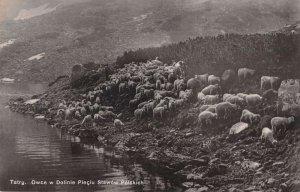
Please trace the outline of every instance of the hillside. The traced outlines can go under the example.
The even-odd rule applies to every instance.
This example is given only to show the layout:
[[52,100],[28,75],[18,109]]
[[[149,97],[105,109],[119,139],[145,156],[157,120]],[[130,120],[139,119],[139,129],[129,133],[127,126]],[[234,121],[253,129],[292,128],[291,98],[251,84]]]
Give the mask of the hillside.
[[[80,0],[72,1],[68,0],[42,1],[33,0],[19,1],[4,1],[3,6],[7,6],[6,11],[1,12],[0,18],[2,22],[0,26],[0,45],[14,39],[14,43],[0,49],[0,76],[36,81],[50,81],[63,74],[67,74],[73,65],[92,61],[101,64],[114,62],[117,56],[128,50],[149,47],[155,47],[181,41],[198,36],[202,36],[232,33],[246,34],[251,33],[263,33],[275,30],[295,21],[299,18],[297,14],[299,0],[289,0],[288,2],[281,0],[272,1],[266,0],[258,2],[253,0],[228,0],[224,1],[218,0],[163,0],[128,0],[124,1],[110,0]],[[28,59],[40,53],[44,55],[39,59]]]

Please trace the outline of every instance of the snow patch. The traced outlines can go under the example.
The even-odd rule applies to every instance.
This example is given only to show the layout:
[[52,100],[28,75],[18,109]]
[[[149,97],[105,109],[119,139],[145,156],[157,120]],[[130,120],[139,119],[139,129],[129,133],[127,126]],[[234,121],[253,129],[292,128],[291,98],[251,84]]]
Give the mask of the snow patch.
[[38,54],[28,58],[27,60],[30,61],[35,60],[39,60],[45,56],[45,55],[44,51],[43,53]]
[[10,83],[15,82],[15,79],[7,78],[4,78],[0,79],[0,81],[6,83]]
[[49,7],[49,3],[47,3],[45,4],[35,8],[27,9],[23,9],[19,12],[17,17],[14,18],[14,20],[23,20],[30,19],[30,18],[42,15],[55,11],[56,9],[59,5],[58,5],[55,7]]
[[32,99],[28,100],[24,103],[27,104],[31,104],[31,105],[36,103],[41,99]]
[[0,44],[0,49],[1,49],[10,45],[14,44],[16,40],[17,39],[11,39],[5,42]]

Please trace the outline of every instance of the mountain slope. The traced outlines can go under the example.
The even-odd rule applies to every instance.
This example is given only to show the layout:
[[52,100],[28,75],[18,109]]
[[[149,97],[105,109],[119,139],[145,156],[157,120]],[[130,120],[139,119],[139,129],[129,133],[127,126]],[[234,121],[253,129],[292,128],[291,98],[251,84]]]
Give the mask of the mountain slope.
[[[90,62],[105,63],[111,63],[126,50],[149,47],[155,47],[184,40],[190,37],[213,35],[225,33],[265,33],[282,27],[287,23],[291,23],[298,18],[297,12],[299,0],[291,0],[287,1],[279,0],[264,0],[259,2],[252,0],[154,0],[78,0],[74,1],[68,0],[57,0],[53,1],[45,0],[32,0],[20,1],[16,0],[11,2],[9,14],[0,17],[6,19],[0,25],[0,45],[15,38],[15,42],[0,49],[0,76],[7,76],[27,80],[33,80],[50,81],[60,75],[68,73],[73,65]],[[44,58],[27,60],[31,57],[45,52]],[[23,2],[18,4],[15,2]]]

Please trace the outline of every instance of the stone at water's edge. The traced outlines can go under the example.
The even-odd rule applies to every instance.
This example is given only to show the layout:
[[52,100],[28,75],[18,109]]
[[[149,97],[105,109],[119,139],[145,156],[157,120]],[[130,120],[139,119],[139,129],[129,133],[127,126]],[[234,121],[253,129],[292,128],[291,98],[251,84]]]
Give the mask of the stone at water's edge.
[[278,97],[281,110],[286,113],[290,115],[296,116],[300,116],[300,79],[290,79],[282,81],[282,82],[278,91]]

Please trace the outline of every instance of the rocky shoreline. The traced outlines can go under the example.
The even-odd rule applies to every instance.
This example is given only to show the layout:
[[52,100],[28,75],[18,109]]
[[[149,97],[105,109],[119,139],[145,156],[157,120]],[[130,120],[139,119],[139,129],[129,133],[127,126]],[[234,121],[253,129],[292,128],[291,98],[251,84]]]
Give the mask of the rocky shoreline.
[[[171,174],[175,176],[175,180],[188,192],[197,191],[228,191],[232,192],[245,191],[297,191],[300,186],[300,180],[296,177],[297,159],[293,159],[297,151],[297,146],[300,140],[299,131],[294,125],[279,142],[275,146],[269,143],[264,143],[259,140],[260,133],[254,126],[236,135],[229,135],[229,129],[233,122],[220,124],[210,131],[199,129],[197,123],[194,123],[198,116],[199,106],[192,102],[179,110],[175,116],[168,115],[159,121],[153,121],[151,117],[147,117],[139,121],[135,119],[127,104],[131,98],[127,93],[117,96],[111,95],[104,97],[101,104],[114,107],[114,111],[120,114],[125,125],[117,128],[111,121],[104,121],[94,126],[82,125],[82,119],[66,119],[58,117],[59,104],[64,100],[81,100],[83,95],[93,90],[98,83],[92,84],[87,87],[72,88],[69,77],[62,77],[54,82],[45,93],[28,98],[18,98],[10,100],[9,105],[11,110],[19,113],[30,114],[39,119],[45,119],[51,126],[63,129],[67,129],[69,133],[84,139],[94,139],[105,145],[113,146],[117,149],[132,155],[138,155],[143,161],[164,174]],[[235,116],[231,119],[240,118]],[[31,99],[31,103],[26,99]]]

